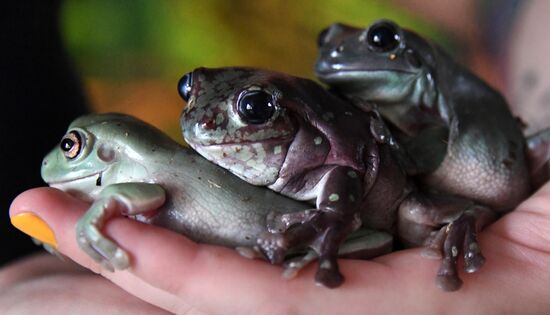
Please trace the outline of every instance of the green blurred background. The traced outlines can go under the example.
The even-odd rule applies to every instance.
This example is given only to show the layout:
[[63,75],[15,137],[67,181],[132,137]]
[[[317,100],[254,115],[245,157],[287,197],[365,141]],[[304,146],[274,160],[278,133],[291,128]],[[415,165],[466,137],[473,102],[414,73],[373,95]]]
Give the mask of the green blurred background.
[[176,83],[183,74],[199,66],[214,67],[241,65],[267,68],[313,79],[313,69],[316,57],[316,38],[319,31],[336,21],[364,27],[372,21],[383,17],[392,19],[405,26],[410,27],[448,47],[451,42],[443,33],[399,6],[384,1],[338,0],[316,1],[245,1],[201,0],[197,1],[149,0],[120,1],[98,0],[70,0],[63,2],[61,20],[64,40],[81,78],[94,111],[115,111],[128,113],[139,117],[161,128],[180,141],[178,117],[184,103],[177,95]]

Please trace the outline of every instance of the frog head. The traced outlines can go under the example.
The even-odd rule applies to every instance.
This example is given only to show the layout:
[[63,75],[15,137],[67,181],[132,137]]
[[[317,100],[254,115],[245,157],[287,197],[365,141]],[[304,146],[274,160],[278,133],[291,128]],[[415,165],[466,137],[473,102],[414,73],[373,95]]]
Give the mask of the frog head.
[[[91,200],[108,184],[131,181],[132,179],[145,178],[147,173],[146,168],[147,151],[154,141],[164,140],[150,137],[155,134],[148,131],[150,128],[137,128],[133,126],[140,121],[130,117],[118,114],[95,114],[81,117],[72,122],[59,144],[43,159],[41,173],[43,180],[51,186],[72,193],[85,200]],[[139,139],[139,143],[128,143],[134,138]],[[141,137],[127,137],[131,134],[137,134]],[[144,123],[136,125],[148,127]],[[89,193],[84,195],[84,191]]]
[[436,95],[432,74],[435,61],[432,44],[412,32],[401,28],[390,20],[379,20],[365,29],[357,28],[337,23],[322,31],[319,36],[319,56],[316,66],[316,73],[320,80],[334,87],[343,94],[355,96],[382,104],[403,102],[408,103],[433,102]]
[[181,116],[181,123],[184,138],[197,152],[243,179],[255,185],[269,185],[278,178],[279,171],[284,162],[288,148],[298,129],[299,122],[295,110],[299,101],[291,92],[290,86],[299,85],[299,81],[274,72],[248,68],[228,68],[212,69],[200,68],[183,76],[179,84],[179,90],[182,98],[188,103]]

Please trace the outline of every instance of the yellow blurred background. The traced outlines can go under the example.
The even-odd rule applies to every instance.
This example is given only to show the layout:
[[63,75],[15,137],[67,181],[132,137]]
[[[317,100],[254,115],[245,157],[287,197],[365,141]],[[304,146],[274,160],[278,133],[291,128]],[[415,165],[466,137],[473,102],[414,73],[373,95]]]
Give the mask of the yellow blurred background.
[[346,0],[306,1],[252,1],[194,0],[186,1],[164,0],[151,1],[147,0],[121,1],[97,0],[68,0],[63,3],[61,22],[65,43],[80,76],[93,110],[101,112],[112,111],[129,113],[147,121],[164,130],[174,138],[181,141],[178,118],[184,103],[178,96],[176,85],[181,76],[197,67],[250,66],[266,68],[299,76],[313,78],[313,69],[316,58],[316,36],[322,29],[335,22],[342,22],[358,26],[366,26],[376,19],[383,18],[393,19],[403,26],[409,27],[449,48],[453,42],[444,32],[399,6],[383,1]]

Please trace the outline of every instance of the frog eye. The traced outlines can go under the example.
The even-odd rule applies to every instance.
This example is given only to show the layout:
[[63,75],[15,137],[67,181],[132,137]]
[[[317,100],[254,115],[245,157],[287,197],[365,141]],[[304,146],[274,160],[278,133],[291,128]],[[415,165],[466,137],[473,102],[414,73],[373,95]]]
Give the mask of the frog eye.
[[179,80],[178,85],[178,91],[181,97],[187,102],[189,99],[191,93],[192,83],[192,73],[187,73]]
[[79,133],[75,131],[71,131],[64,136],[60,143],[60,148],[65,156],[70,159],[73,159],[78,156],[83,146],[82,145],[81,137]]
[[378,52],[387,52],[391,51],[397,47],[400,43],[401,37],[397,29],[397,26],[390,22],[386,21],[381,21],[383,22],[378,22],[372,25],[369,28],[366,35],[366,40],[368,45],[371,50]]
[[238,114],[244,122],[251,124],[262,124],[267,122],[275,114],[276,108],[272,96],[268,93],[258,90],[248,91],[242,94],[238,100],[237,109]]

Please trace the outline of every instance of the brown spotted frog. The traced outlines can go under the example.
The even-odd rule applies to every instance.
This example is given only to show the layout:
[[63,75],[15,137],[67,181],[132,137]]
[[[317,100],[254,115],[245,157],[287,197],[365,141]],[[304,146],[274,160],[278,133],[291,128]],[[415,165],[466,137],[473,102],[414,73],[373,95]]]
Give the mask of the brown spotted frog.
[[289,248],[302,245],[314,247],[319,256],[319,267],[316,273],[316,282],[330,288],[338,286],[344,281],[337,264],[337,249],[349,233],[362,226],[378,230],[393,231],[398,206],[410,191],[407,180],[390,148],[395,145],[377,113],[362,111],[330,94],[313,81],[264,70],[248,68],[227,68],[213,69],[199,68],[184,76],[179,82],[179,92],[188,104],[181,117],[184,138],[199,154],[252,184],[265,186],[290,198],[312,202],[312,208],[301,212],[281,215],[273,214],[269,233],[259,239],[258,248],[274,263],[280,263]]

